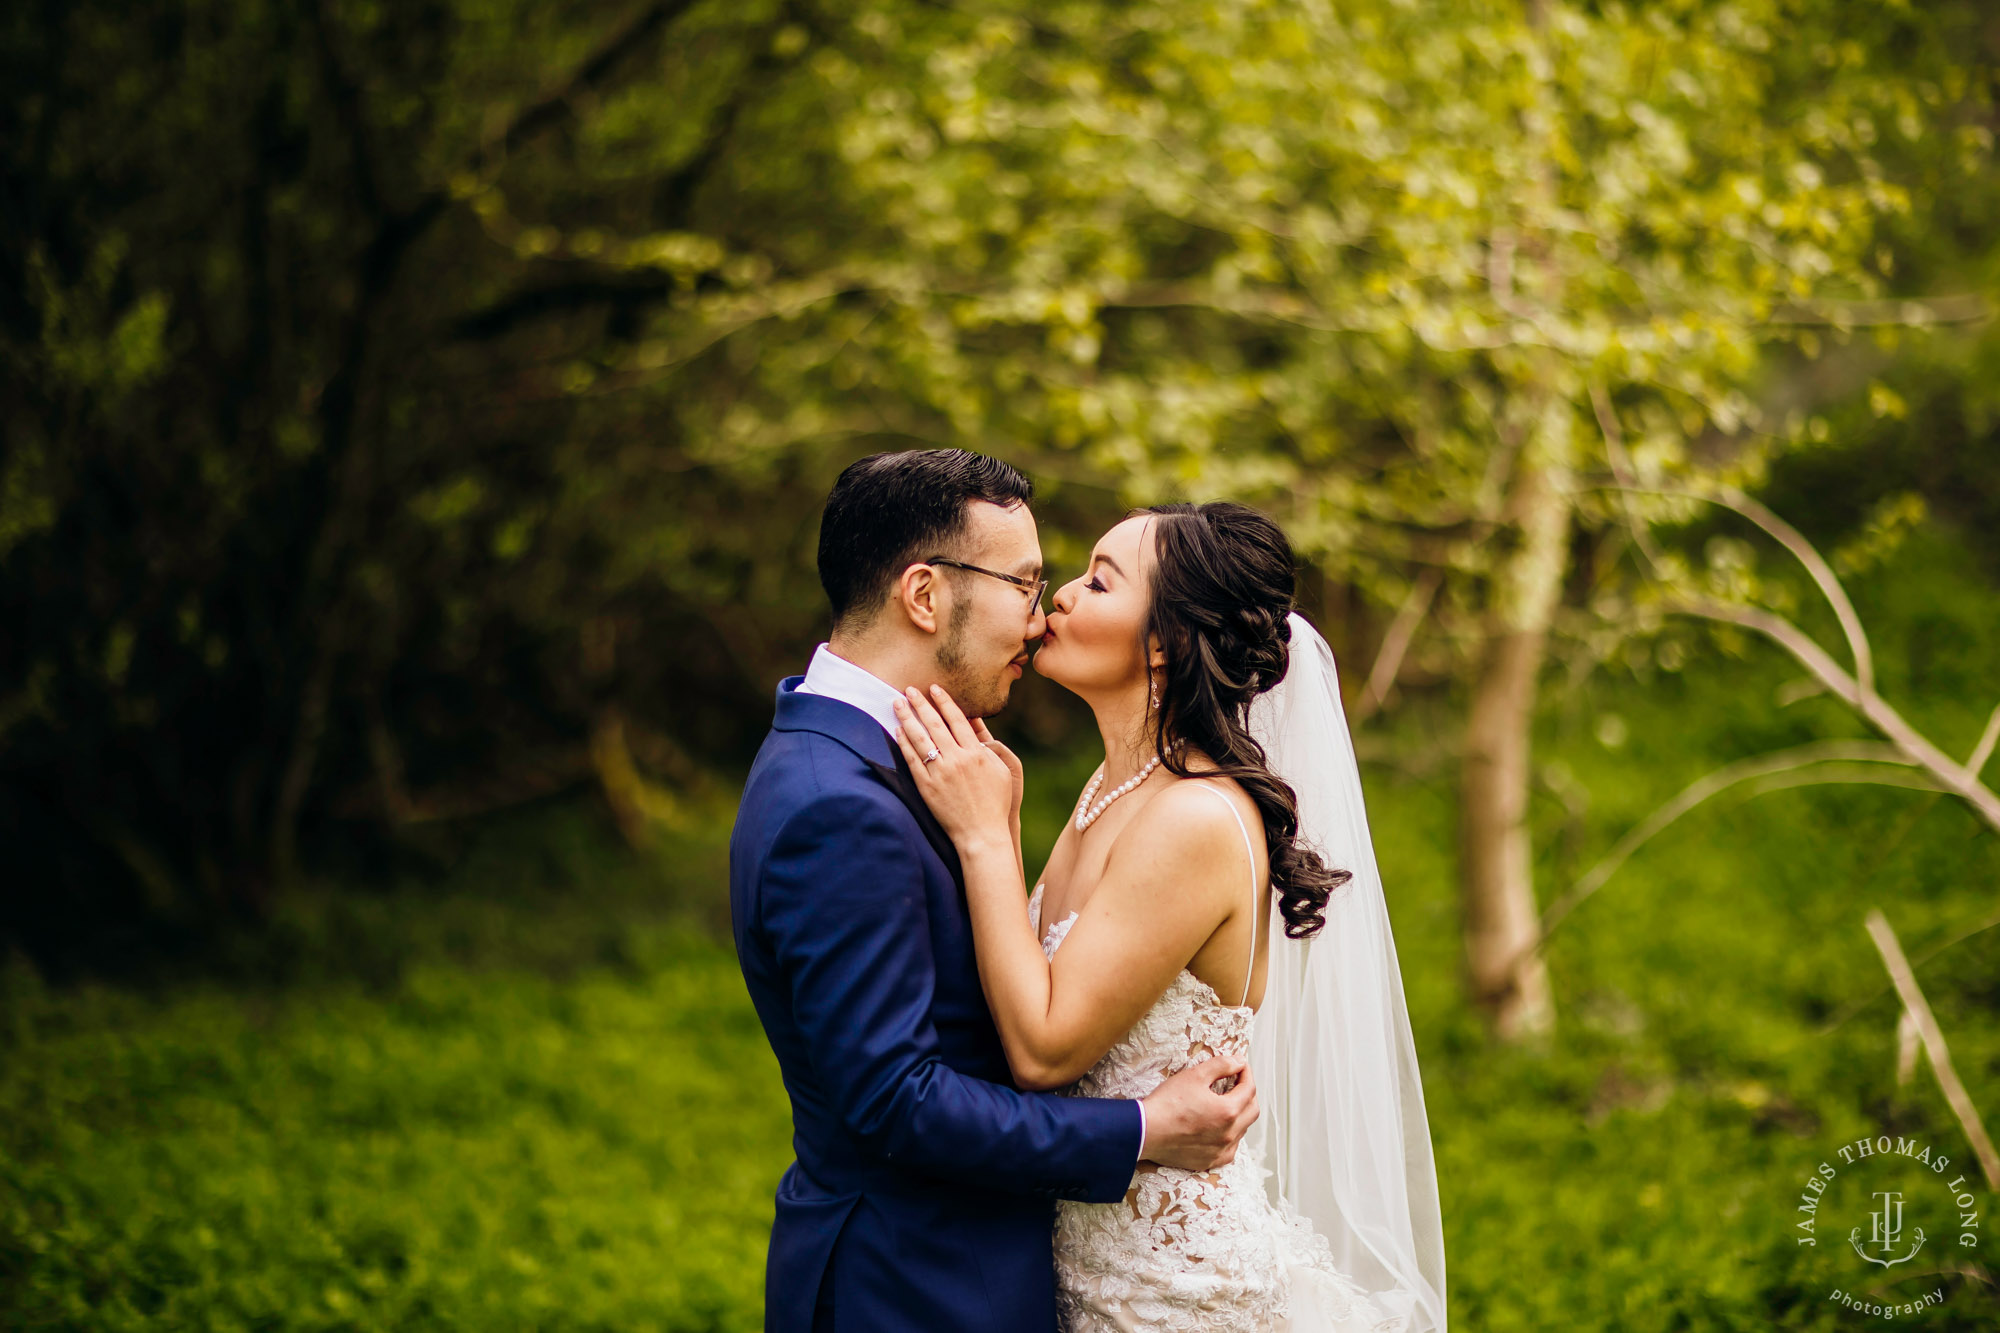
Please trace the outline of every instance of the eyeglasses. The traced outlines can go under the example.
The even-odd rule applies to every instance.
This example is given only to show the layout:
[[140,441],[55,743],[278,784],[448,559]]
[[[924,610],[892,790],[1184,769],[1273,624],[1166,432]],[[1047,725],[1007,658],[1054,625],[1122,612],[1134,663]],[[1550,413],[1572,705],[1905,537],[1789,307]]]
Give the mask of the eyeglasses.
[[1006,582],[1031,593],[1030,608],[1030,619],[1041,606],[1043,595],[1049,583],[1048,579],[1031,580],[940,556],[931,558],[923,563],[952,567],[982,574]]

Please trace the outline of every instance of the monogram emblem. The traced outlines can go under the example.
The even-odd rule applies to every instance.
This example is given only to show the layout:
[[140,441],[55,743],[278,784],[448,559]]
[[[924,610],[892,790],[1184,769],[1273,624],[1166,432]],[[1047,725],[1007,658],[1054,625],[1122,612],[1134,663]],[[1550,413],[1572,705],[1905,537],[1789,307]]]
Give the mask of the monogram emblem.
[[1921,1228],[1914,1228],[1914,1239],[1907,1252],[1897,1257],[1891,1257],[1902,1235],[1903,1195],[1894,1191],[1878,1191],[1872,1195],[1880,1204],[1871,1214],[1871,1232],[1867,1247],[1879,1249],[1880,1255],[1870,1254],[1860,1239],[1860,1226],[1854,1227],[1850,1233],[1850,1242],[1857,1254],[1867,1262],[1887,1267],[1908,1261],[1922,1248],[1926,1236]]

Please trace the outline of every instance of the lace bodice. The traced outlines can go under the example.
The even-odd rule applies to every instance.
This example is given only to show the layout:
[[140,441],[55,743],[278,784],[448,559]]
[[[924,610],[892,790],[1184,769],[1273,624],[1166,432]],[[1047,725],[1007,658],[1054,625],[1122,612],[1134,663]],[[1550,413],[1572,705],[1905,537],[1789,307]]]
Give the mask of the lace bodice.
[[[1141,1162],[1123,1201],[1109,1204],[1059,1203],[1055,1239],[1058,1303],[1065,1333],[1400,1333],[1405,1321],[1387,1315],[1333,1265],[1326,1241],[1284,1203],[1267,1197],[1261,1156],[1246,1143],[1235,1159],[1217,1171],[1198,1173]],[[1066,1094],[1107,1098],[1143,1098],[1171,1075],[1219,1053],[1248,1056],[1254,1014],[1250,1007],[1226,1005],[1209,985],[1184,968],[1139,1021]],[[1042,931],[1043,886],[1037,886],[1029,902],[1030,921],[1051,961],[1079,918],[1075,911]]]

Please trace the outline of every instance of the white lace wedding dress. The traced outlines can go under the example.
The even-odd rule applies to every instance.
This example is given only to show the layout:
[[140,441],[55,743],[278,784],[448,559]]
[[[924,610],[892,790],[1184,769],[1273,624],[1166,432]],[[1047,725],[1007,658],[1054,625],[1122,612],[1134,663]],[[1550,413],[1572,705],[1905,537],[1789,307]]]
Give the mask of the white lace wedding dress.
[[[1327,1242],[1287,1205],[1267,1196],[1262,1156],[1247,1140],[1233,1162],[1205,1174],[1141,1162],[1123,1201],[1109,1204],[1059,1202],[1054,1247],[1062,1333],[1402,1333],[1408,1315],[1388,1312],[1334,1266]],[[1143,1018],[1068,1091],[1069,1095],[1103,1098],[1143,1098],[1172,1074],[1221,1053],[1248,1058],[1254,1013],[1246,1004],[1226,1005],[1211,987],[1184,968]],[[1042,885],[1029,898],[1030,920],[1051,960],[1078,917],[1075,912],[1041,932]]]

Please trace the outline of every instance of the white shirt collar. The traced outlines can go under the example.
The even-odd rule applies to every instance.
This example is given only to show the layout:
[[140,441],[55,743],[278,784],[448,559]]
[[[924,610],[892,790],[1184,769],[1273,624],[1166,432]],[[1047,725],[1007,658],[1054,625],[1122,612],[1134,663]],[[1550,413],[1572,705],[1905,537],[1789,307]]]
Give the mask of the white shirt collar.
[[863,668],[833,653],[827,643],[818,646],[801,683],[794,692],[830,697],[857,708],[876,720],[893,737],[900,728],[892,707],[902,693]]

